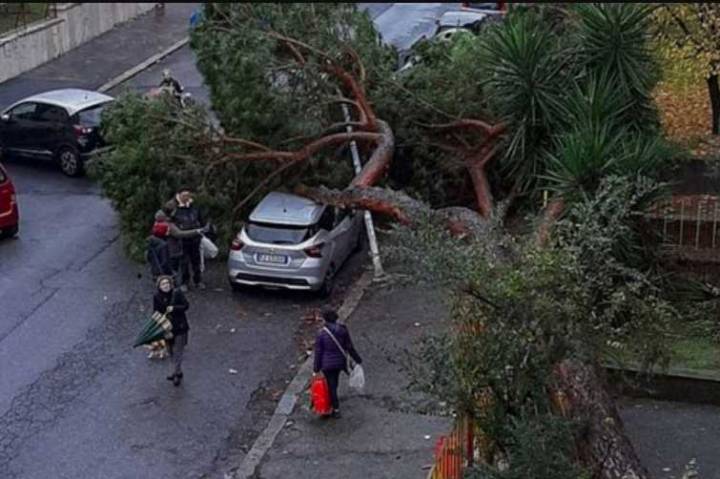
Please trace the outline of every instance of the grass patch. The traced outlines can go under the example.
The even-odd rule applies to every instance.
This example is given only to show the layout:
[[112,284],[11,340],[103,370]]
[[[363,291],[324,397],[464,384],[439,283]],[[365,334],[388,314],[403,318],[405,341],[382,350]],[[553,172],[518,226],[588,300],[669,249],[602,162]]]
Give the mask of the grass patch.
[[52,3],[4,3],[0,5],[0,36],[17,28],[25,26],[43,19],[51,17],[54,12]]
[[[720,371],[720,342],[714,335],[716,326],[712,320],[701,320],[678,324],[677,328],[671,334],[669,349],[669,367],[673,368],[694,371]],[[620,347],[608,347],[605,356],[610,364],[634,366],[639,365],[639,356],[629,348],[618,345]]]
[[705,337],[693,337],[679,339],[671,345],[671,366],[685,369],[702,370],[720,370],[720,345],[711,338]]

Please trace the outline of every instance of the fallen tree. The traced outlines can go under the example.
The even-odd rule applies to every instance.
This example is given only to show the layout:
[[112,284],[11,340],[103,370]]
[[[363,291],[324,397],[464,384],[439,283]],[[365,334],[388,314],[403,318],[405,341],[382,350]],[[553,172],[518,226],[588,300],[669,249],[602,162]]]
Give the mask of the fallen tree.
[[[500,270],[504,276],[493,277],[486,265],[505,264],[493,257],[478,257],[479,263],[471,261],[477,249],[497,250],[498,240],[491,218],[505,215],[495,210],[487,171],[507,135],[512,139],[530,131],[529,136],[552,132],[547,123],[539,129],[532,123],[545,117],[515,119],[509,114],[506,122],[483,122],[482,112],[459,112],[441,121],[414,123],[425,135],[440,139],[433,147],[450,152],[469,174],[473,185],[476,210],[460,207],[436,209],[401,192],[380,186],[393,159],[396,140],[393,124],[377,112],[371,93],[379,75],[387,74],[380,68],[365,69],[365,62],[384,58],[384,51],[374,43],[377,39],[363,30],[370,22],[341,23],[356,14],[343,7],[316,5],[306,8],[261,4],[209,4],[206,18],[193,33],[193,45],[200,50],[199,63],[211,88],[214,106],[226,132],[199,130],[188,124],[176,132],[188,134],[187,152],[173,152],[173,160],[201,163],[219,184],[228,180],[225,174],[235,168],[236,177],[249,170],[260,180],[248,191],[231,184],[228,195],[243,193],[234,208],[237,214],[253,196],[278,184],[297,185],[295,192],[324,203],[366,209],[392,217],[410,230],[421,231],[426,221],[444,226],[450,235],[440,235],[442,242],[425,254],[425,258],[441,257],[464,271],[473,265],[472,280],[455,291],[473,301],[469,310],[463,310],[472,321],[494,318],[499,326],[512,319],[517,329],[535,327],[535,318],[510,307],[491,314],[486,308],[502,302],[503,296],[527,292],[539,312],[543,311],[550,329],[554,314],[564,314],[563,307],[542,309],[548,286],[547,282],[523,283],[524,267],[540,267],[533,262],[516,264],[509,260]],[[586,423],[586,433],[576,437],[583,463],[600,477],[618,477],[618,470],[644,477],[636,456],[623,434],[622,427],[606,427],[604,419],[617,417],[611,400],[604,392],[602,383],[594,374],[594,361],[582,360],[567,366],[565,355],[558,354],[551,342],[566,336],[583,344],[578,331],[537,330],[535,345],[519,343],[503,367],[522,368],[530,351],[540,351],[557,372],[555,387],[567,397],[569,415]],[[331,182],[348,188],[305,187],[297,172],[326,173],[340,168],[330,152],[355,140],[370,156],[359,174]],[[594,318],[592,308],[580,311],[587,299],[568,285],[566,271],[550,271],[553,286],[560,289],[547,297],[560,306],[573,307],[573,320],[559,325],[577,327],[579,317]],[[544,170],[523,167],[527,151],[522,151],[511,170],[534,174]],[[549,80],[558,69],[547,64],[532,78]],[[525,398],[519,394],[503,419],[510,419]],[[172,118],[155,118],[178,127],[184,120],[182,112]],[[339,118],[339,105],[350,105],[350,122]],[[535,381],[544,385],[551,370],[539,368]],[[493,295],[485,291],[496,281],[508,289]],[[217,57],[236,48],[247,54],[230,58]],[[548,146],[548,138],[536,143],[523,140],[523,147]],[[487,386],[471,382],[470,398]],[[124,180],[143,176],[142,168],[134,175],[108,175]],[[150,155],[163,155],[164,143],[146,152]],[[534,399],[547,402],[552,394],[545,389]],[[610,463],[594,451],[612,451]],[[499,404],[503,402],[502,387],[494,387]],[[458,249],[448,247],[460,238],[466,244]],[[470,348],[481,344],[494,351],[492,343],[470,342]],[[429,245],[410,242],[412,251]],[[526,287],[508,286],[507,277]],[[485,366],[480,358],[469,369]],[[246,90],[237,95],[237,84]],[[576,303],[564,303],[569,295]],[[297,16],[296,24],[286,20]],[[162,135],[161,127],[151,131]],[[351,125],[353,132],[342,131]]]

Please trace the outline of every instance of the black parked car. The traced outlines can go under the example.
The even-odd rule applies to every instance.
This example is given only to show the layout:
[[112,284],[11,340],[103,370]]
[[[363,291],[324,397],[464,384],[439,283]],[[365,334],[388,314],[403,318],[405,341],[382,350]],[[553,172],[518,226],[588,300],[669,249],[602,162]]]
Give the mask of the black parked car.
[[0,114],[0,148],[5,156],[30,157],[44,158],[57,161],[63,173],[69,176],[79,176],[83,174],[85,160],[105,144],[100,135],[99,129],[102,110],[114,98],[97,92],[79,89],[60,89],[32,96],[15,103]]

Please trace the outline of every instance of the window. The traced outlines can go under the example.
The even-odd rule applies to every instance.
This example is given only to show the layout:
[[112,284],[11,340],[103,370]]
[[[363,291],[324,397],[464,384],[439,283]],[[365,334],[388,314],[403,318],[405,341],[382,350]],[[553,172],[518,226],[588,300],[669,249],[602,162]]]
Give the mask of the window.
[[336,207],[335,210],[335,227],[336,227],[341,224],[343,220],[348,217],[351,212],[347,209]]
[[3,170],[1,168],[0,171],[0,184],[5,182],[7,179],[7,178]]
[[22,120],[30,120],[34,119],[37,107],[37,103],[22,103],[11,110],[9,113],[12,118]]
[[43,104],[39,104],[36,113],[36,118],[38,121],[54,123],[60,123],[65,121],[67,117],[67,112],[61,108],[51,105]]
[[75,123],[83,126],[92,127],[96,127],[100,125],[102,113],[106,104],[101,104],[85,109],[81,111],[76,114],[76,119]]
[[319,227],[328,231],[332,231],[335,225],[334,221],[335,219],[335,212],[334,208],[330,207],[325,207],[325,208],[318,222]]
[[301,226],[297,227],[285,225],[276,225],[264,223],[251,223],[246,224],[245,230],[248,237],[254,241],[273,244],[298,244],[306,240],[309,236],[311,232],[308,227]]

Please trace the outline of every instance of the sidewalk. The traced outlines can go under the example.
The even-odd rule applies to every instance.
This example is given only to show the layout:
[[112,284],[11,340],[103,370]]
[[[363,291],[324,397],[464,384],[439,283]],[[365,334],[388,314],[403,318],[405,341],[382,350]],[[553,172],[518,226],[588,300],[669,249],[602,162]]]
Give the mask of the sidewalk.
[[433,459],[433,448],[438,437],[451,431],[451,418],[429,416],[420,413],[428,404],[428,397],[407,392],[408,378],[396,362],[402,351],[413,346],[413,342],[424,334],[437,331],[444,326],[445,311],[437,293],[412,287],[375,288],[368,292],[348,322],[356,348],[363,358],[367,381],[365,391],[360,395],[347,387],[347,375],[341,379],[340,396],[343,417],[337,420],[316,418],[309,410],[307,394],[300,401],[256,472],[256,477],[262,479],[341,477],[345,479],[425,479]]
[[114,77],[135,66],[155,54],[161,52],[188,35],[189,19],[192,12],[200,3],[166,3],[164,12],[152,11],[120,25],[59,57],[32,70],[0,84],[0,109],[27,96],[53,89],[73,87],[95,89]]

